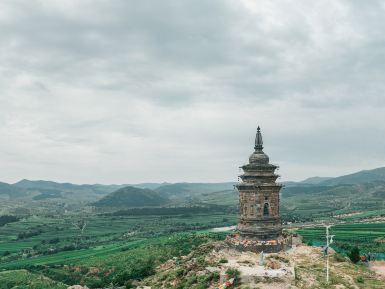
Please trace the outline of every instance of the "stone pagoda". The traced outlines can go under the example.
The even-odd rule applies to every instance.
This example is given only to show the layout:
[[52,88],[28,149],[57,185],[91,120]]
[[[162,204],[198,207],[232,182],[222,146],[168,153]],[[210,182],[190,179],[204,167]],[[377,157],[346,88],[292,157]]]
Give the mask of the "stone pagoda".
[[237,229],[237,234],[228,238],[229,241],[244,250],[248,250],[258,252],[262,251],[267,252],[276,252],[285,248],[287,241],[282,235],[282,228],[280,216],[279,202],[280,202],[279,192],[282,186],[276,182],[278,175],[274,173],[278,166],[269,163],[269,158],[263,151],[263,142],[260,127],[258,127],[255,142],[255,151],[251,154],[248,164],[242,166],[244,173],[240,176],[241,180],[236,187],[239,192],[239,217]]

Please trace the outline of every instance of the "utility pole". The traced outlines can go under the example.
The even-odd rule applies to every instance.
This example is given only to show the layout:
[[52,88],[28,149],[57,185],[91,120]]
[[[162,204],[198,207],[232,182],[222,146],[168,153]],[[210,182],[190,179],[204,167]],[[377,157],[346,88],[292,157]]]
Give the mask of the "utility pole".
[[326,283],[329,283],[329,248],[330,246],[333,242],[333,237],[336,235],[333,235],[329,236],[329,230],[331,227],[331,225],[325,225],[326,231],[326,246],[324,250],[324,254],[326,255]]

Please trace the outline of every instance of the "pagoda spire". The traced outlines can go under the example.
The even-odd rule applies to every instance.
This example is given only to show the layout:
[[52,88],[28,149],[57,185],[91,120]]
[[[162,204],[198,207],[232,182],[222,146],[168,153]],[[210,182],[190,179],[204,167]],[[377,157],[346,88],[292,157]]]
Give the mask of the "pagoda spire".
[[263,143],[261,131],[259,126],[258,125],[255,141],[255,147],[254,147],[256,151],[262,151],[263,147]]

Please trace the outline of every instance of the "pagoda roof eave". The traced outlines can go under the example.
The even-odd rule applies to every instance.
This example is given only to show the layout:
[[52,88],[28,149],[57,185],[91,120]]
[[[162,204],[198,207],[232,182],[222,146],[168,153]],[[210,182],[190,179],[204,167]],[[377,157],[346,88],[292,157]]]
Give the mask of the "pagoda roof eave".
[[255,164],[249,163],[247,164],[246,164],[240,167],[243,168],[241,169],[246,168],[259,169],[263,169],[267,168],[269,169],[276,168],[280,167],[278,165],[270,164],[271,163],[267,164]]
[[282,188],[283,186],[282,184],[276,183],[270,183],[253,184],[244,183],[240,183],[236,185],[236,189],[237,187],[238,189],[243,187],[249,189],[257,189],[262,187],[266,188],[267,187],[277,187]]

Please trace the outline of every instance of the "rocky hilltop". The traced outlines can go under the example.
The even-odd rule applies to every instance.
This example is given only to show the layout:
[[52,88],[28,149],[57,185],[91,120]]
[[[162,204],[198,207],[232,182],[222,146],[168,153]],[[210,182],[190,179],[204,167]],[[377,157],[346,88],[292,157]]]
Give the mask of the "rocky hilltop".
[[[367,265],[361,264],[355,265],[347,258],[331,250],[329,257],[330,265],[330,281],[327,285],[325,278],[325,259],[322,248],[308,246],[297,242],[292,249],[284,252],[265,254],[258,254],[250,252],[240,252],[231,248],[224,242],[215,242],[199,246],[188,255],[180,257],[174,257],[157,267],[155,274],[143,280],[134,282],[123,287],[110,287],[108,288],[167,289],[174,288],[185,289],[298,289],[385,289],[385,262],[378,261]],[[87,287],[76,285],[67,289],[86,289]]]
[[[200,246],[188,255],[180,258],[175,258],[168,261],[158,268],[156,274],[137,284],[132,284],[142,289],[165,288],[204,288],[277,289],[288,289],[343,288],[376,289],[385,288],[385,277],[373,271],[367,266],[353,264],[346,258],[332,251],[330,255],[330,282],[326,285],[325,274],[325,259],[322,249],[301,244],[297,244],[290,250],[285,252],[266,254],[261,259],[261,254],[246,252],[240,252],[230,248],[224,242],[219,242]],[[234,277],[235,282],[229,286],[223,286]],[[385,266],[377,263],[378,271],[383,270]]]

